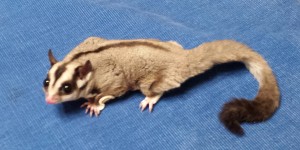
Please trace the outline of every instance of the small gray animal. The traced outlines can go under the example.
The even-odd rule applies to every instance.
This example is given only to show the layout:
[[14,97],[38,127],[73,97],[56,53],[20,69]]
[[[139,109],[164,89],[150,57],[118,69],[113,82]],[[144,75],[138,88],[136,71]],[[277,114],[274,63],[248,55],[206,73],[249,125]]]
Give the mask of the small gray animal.
[[143,111],[148,105],[150,113],[154,106],[165,92],[178,87],[185,81],[190,78],[204,72],[217,64],[232,62],[242,62],[249,70],[259,82],[259,90],[257,96],[251,101],[244,99],[235,99],[225,104],[220,114],[220,120],[230,131],[238,135],[242,135],[245,133],[239,123],[246,122],[257,122],[266,120],[273,114],[279,105],[280,95],[276,80],[271,69],[265,60],[259,54],[243,44],[230,40],[222,40],[205,43],[191,50],[184,50],[181,45],[173,41],[163,42],[158,40],[148,39],[126,40],[110,40],[94,37],[90,37],[71,51],[62,61],[58,62],[54,57],[51,51],[48,52],[51,67],[44,82],[44,90],[46,97],[46,103],[53,104],[85,98],[89,101],[81,106],[86,108],[86,112],[90,112],[91,117],[94,113],[97,117],[104,108],[107,101],[123,95],[128,91],[139,90],[145,95],[145,99],[141,101],[140,107]]

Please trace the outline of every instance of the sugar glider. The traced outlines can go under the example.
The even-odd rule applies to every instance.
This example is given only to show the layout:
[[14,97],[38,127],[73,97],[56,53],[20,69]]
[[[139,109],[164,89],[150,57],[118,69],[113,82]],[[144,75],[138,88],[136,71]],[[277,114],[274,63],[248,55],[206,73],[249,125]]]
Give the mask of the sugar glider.
[[95,114],[97,117],[104,108],[107,101],[123,95],[128,91],[139,90],[145,95],[145,99],[140,102],[140,109],[144,110],[147,106],[151,112],[155,103],[156,104],[164,93],[172,89],[177,88],[185,81],[190,78],[200,74],[218,64],[230,62],[243,62],[257,80],[259,84],[259,89],[257,95],[253,100],[239,99],[234,99],[225,104],[222,109],[219,116],[221,121],[229,131],[237,135],[242,135],[245,133],[239,123],[246,122],[259,122],[268,119],[275,111],[279,104],[280,98],[280,94],[277,83],[271,69],[263,57],[246,45],[230,40],[222,40],[205,43],[191,50],[184,50],[181,45],[173,41],[166,42],[150,39],[124,40],[108,40],[96,37],[90,37],[76,47],[61,61],[57,61],[49,49],[48,55],[51,67],[43,84],[47,103],[54,104],[84,98],[89,100],[82,105],[91,116]]

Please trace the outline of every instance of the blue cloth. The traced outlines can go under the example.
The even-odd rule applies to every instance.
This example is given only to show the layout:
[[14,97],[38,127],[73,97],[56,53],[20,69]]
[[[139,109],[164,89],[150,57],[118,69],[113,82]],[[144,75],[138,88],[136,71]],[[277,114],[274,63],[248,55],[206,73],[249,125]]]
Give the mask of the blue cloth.
[[[115,0],[53,0],[49,1],[25,0],[14,1],[10,0],[2,0],[0,4],[0,104],[0,149],[118,149],[264,149],[299,149],[300,145],[300,87],[300,4],[299,0],[282,1],[278,0],[201,0],[185,1],[181,0],[163,1]],[[233,135],[226,130],[219,121],[218,116],[223,104],[233,97],[254,98],[258,86],[256,81],[243,65],[237,64],[221,65],[209,71],[186,82],[181,88],[168,93],[159,102],[151,114],[146,111],[141,113],[138,108],[140,101],[145,97],[139,92],[130,93],[108,104],[99,118],[91,118],[84,113],[84,109],[79,108],[83,101],[73,102],[57,105],[46,105],[42,88],[42,83],[49,67],[47,52],[49,48],[53,49],[54,55],[60,60],[73,48],[89,36],[97,36],[109,39],[155,38],[163,40],[176,40],[186,48],[192,48],[204,42],[221,39],[232,39],[245,43],[260,53],[269,63],[277,77],[282,94],[281,105],[279,109],[273,117],[265,122],[256,124],[243,124],[246,135],[240,138]]]

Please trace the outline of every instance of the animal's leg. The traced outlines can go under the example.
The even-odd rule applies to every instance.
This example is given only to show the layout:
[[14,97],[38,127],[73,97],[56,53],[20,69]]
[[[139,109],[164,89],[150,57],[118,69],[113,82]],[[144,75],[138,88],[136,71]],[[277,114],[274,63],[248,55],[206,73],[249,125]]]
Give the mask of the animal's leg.
[[149,109],[149,112],[153,112],[152,111],[154,104],[156,104],[160,98],[163,94],[161,94],[154,96],[150,97],[146,97],[142,102],[141,100],[140,107],[141,111],[143,111],[148,105]]
[[99,116],[99,115],[101,112],[105,107],[105,103],[110,100],[115,98],[114,96],[108,95],[109,96],[104,96],[98,100],[96,99],[99,99],[97,95],[96,98],[92,99],[89,99],[88,102],[85,103],[80,106],[82,107],[86,107],[84,106],[88,107],[86,109],[86,113],[88,113],[89,112],[91,117],[92,117],[94,113],[95,116]]
[[163,94],[165,92],[178,87],[181,85],[178,82],[161,78],[157,79],[159,80],[155,80],[151,82],[145,82],[145,83],[141,85],[141,89],[142,93],[147,97],[140,103],[140,109],[143,111],[148,105],[149,109],[150,113],[153,109],[154,103],[155,105]]

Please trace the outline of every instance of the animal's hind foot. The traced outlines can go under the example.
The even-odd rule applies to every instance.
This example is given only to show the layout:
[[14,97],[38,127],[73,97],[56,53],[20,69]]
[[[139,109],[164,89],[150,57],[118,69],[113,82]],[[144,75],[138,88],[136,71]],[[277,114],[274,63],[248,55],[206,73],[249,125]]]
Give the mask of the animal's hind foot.
[[152,112],[154,106],[159,100],[162,95],[161,93],[160,95],[158,95],[151,97],[147,97],[142,101],[141,101],[140,106],[141,112],[142,110],[143,112],[148,105],[149,111],[150,112]]

